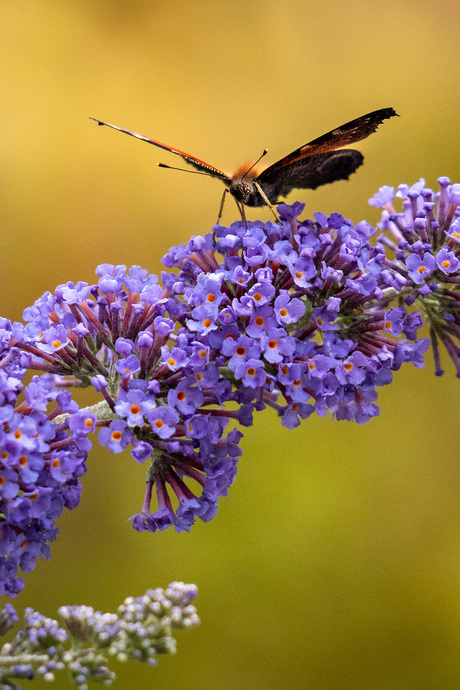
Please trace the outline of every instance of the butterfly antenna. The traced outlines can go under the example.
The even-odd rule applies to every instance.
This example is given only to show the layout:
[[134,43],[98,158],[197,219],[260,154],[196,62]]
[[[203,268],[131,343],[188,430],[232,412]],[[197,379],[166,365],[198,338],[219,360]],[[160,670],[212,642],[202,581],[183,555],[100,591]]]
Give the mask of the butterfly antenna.
[[194,174],[209,176],[211,176],[211,174],[207,172],[196,171],[187,169],[184,169],[172,166],[162,163],[157,163],[158,166],[164,168]]
[[268,152],[268,149],[264,149],[264,150],[260,156],[248,169],[244,174],[241,179],[241,180],[245,180],[244,179],[250,172],[260,161]]

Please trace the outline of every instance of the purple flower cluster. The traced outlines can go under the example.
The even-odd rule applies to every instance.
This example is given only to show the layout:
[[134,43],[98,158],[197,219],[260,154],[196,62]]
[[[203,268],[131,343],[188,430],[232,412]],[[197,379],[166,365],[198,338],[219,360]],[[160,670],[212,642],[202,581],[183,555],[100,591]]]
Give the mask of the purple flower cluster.
[[[189,529],[197,517],[207,522],[216,514],[218,498],[226,494],[235,477],[241,434],[233,425],[251,426],[254,411],[274,407],[286,428],[294,428],[313,413],[364,423],[377,414],[377,388],[392,381],[393,373],[406,361],[422,368],[430,340],[416,337],[423,322],[418,307],[429,323],[437,370],[440,374],[438,342],[442,342],[459,370],[460,187],[441,177],[438,195],[423,184],[381,189],[370,203],[385,208],[378,232],[365,221],[355,224],[338,214],[314,214],[314,220],[299,220],[303,204],[279,205],[280,223],[238,222],[227,228],[216,226],[212,234],[192,237],[188,244],[172,248],[162,261],[172,272],[163,272],[161,281],[138,266],[98,266],[98,285],[68,283],[46,293],[24,312],[25,324],[1,322],[0,377],[0,431],[3,441],[1,499],[4,524],[0,582],[14,578],[17,566],[28,568],[51,535],[59,508],[75,506],[79,493],[78,477],[86,468],[84,461],[91,445],[87,434],[99,426],[99,441],[115,454],[129,447],[134,461],[149,463],[143,507],[132,522],[137,530]],[[101,398],[95,406],[80,411],[69,393],[74,385],[92,385]],[[24,401],[17,401],[26,369],[42,372],[23,390]],[[15,539],[25,541],[37,550],[19,558]],[[392,208],[395,195],[403,200],[402,214]],[[38,547],[29,534],[41,534]],[[157,508],[151,507],[154,488]]]
[[[79,440],[80,448],[87,450],[87,433],[100,426],[99,442],[116,454],[131,446],[133,458],[138,462],[150,461],[146,491],[141,512],[134,517],[134,527],[139,530],[157,531],[172,525],[179,531],[190,528],[197,516],[206,522],[216,514],[218,497],[226,494],[235,477],[241,434],[236,428],[224,433],[230,419],[250,424],[249,405],[240,412],[222,410],[222,403],[236,398],[230,382],[223,379],[207,348],[191,332],[181,329],[175,303],[168,289],[160,286],[157,277],[135,265],[127,272],[125,266],[102,265],[96,269],[100,278],[97,285],[67,283],[58,287],[54,295],[46,293],[24,312],[27,325],[16,323],[11,327],[9,344],[20,351],[20,366],[45,372],[39,380],[50,381],[55,387],[54,395],[71,380],[82,385],[92,385],[101,396],[101,403],[83,411],[77,411],[67,389],[68,406],[59,405],[58,420]],[[159,509],[152,512],[150,507],[154,485]],[[41,400],[39,384],[35,382],[37,402]]]
[[[387,293],[399,280],[398,270],[387,264],[384,244],[371,245],[368,240],[375,231],[367,222],[353,224],[338,214],[315,214],[315,221],[297,221],[304,205],[278,206],[282,224],[237,222],[229,228],[215,228],[216,243],[211,236],[194,237],[188,244],[173,248],[164,260],[167,266],[178,268],[180,273],[164,275],[163,280],[173,293],[185,330],[192,333],[212,354],[221,374],[238,393],[236,400],[259,409],[269,405],[277,410],[285,427],[293,428],[315,411],[322,416],[330,411],[335,418],[366,422],[378,413],[376,388],[391,382],[393,372],[405,361],[421,367],[428,341],[415,339],[422,322],[418,314],[408,314],[404,306],[390,307]],[[216,251],[223,259],[217,263]]]
[[[430,326],[430,337],[435,363],[435,373],[440,376],[443,372],[440,362],[439,343],[443,345],[454,363],[458,377],[460,377],[460,220],[460,184],[451,184],[448,177],[439,177],[438,182],[441,190],[437,193],[426,187],[424,178],[411,186],[400,184],[396,193],[393,187],[385,186],[370,200],[370,204],[383,209],[381,222],[378,227],[385,232],[378,239],[396,256],[393,261],[387,260],[387,265],[396,272],[397,279],[394,288],[409,306],[416,300]],[[403,211],[397,213],[393,204],[395,197],[402,200]]]
[[[15,597],[24,587],[23,577],[18,577],[18,569],[27,572],[33,570],[37,557],[50,558],[49,542],[54,541],[58,531],[54,523],[65,507],[71,509],[79,503],[81,488],[79,478],[86,470],[85,462],[91,443],[87,436],[94,429],[95,417],[86,411],[79,411],[78,405],[72,400],[69,391],[63,389],[53,375],[34,376],[28,385],[23,388],[22,380],[26,372],[22,362],[23,357],[18,348],[9,346],[15,329],[9,321],[0,318],[0,512],[1,519],[0,540],[0,593]],[[52,423],[61,412],[72,413],[72,418],[62,423]],[[22,392],[25,400],[18,404],[18,396]],[[50,405],[54,406],[53,413],[47,412]]]

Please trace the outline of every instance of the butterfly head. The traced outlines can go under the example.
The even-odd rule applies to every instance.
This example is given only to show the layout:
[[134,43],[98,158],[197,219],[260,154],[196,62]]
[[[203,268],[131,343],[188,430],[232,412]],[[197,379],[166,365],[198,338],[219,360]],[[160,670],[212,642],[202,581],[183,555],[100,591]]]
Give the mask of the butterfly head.
[[243,164],[233,173],[229,186],[229,190],[236,200],[247,206],[263,206],[265,202],[260,195],[254,183],[257,178],[263,169],[263,166],[251,162]]

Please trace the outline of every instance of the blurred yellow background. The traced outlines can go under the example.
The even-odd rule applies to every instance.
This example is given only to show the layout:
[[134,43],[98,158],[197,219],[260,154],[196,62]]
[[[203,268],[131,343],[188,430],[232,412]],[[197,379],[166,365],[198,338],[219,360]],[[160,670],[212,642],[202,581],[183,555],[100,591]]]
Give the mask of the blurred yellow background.
[[[68,280],[93,280],[98,262],[139,264],[157,273],[167,247],[209,230],[216,218],[222,187],[219,181],[158,168],[155,163],[181,164],[181,159],[90,122],[90,115],[170,143],[227,170],[269,149],[269,163],[330,129],[374,109],[393,106],[402,117],[385,122],[376,134],[360,144],[366,163],[350,180],[312,192],[293,192],[288,199],[306,201],[308,213],[338,211],[355,220],[377,221],[378,212],[366,200],[383,184],[413,183],[423,175],[432,187],[441,174],[460,182],[458,133],[460,94],[459,5],[457,0],[388,2],[287,0],[282,2],[201,0],[66,2],[24,0],[0,4],[1,79],[0,96],[2,215],[0,314],[15,319],[41,294]],[[117,665],[118,687],[205,690],[308,688],[312,690],[447,690],[460,687],[460,475],[458,441],[460,385],[445,357],[445,377],[435,379],[429,355],[425,370],[403,369],[380,395],[381,416],[363,427],[312,417],[294,432],[283,429],[273,412],[260,413],[253,428],[246,430],[238,477],[213,522],[197,524],[190,534],[137,534],[125,520],[141,508],[145,471],[126,454],[114,456],[97,447],[90,456],[81,506],[59,520],[61,534],[52,548],[52,561],[39,563],[15,604],[32,606],[53,617],[60,604],[84,603],[112,611],[125,596],[178,579],[198,584],[201,628],[178,635],[178,656],[161,659],[157,669]],[[225,208],[224,223],[238,218],[231,200]],[[254,210],[248,216],[269,219],[267,209]]]

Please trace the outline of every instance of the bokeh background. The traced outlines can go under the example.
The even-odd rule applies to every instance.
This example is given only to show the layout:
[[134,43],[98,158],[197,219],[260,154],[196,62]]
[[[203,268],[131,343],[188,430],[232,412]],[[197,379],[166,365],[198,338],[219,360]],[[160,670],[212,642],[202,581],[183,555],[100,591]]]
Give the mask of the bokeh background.
[[[388,2],[287,0],[277,1],[155,0],[57,2],[49,0],[4,1],[0,6],[1,248],[0,314],[15,319],[43,292],[67,280],[92,280],[98,262],[139,264],[157,273],[167,247],[209,230],[215,221],[222,188],[217,180],[157,168],[158,161],[176,165],[181,159],[90,122],[90,115],[173,144],[228,170],[269,147],[268,163],[338,125],[374,109],[391,106],[400,114],[359,146],[367,160],[351,181],[289,196],[306,202],[309,213],[338,211],[355,220],[377,221],[378,213],[366,201],[383,184],[413,183],[423,175],[432,187],[440,174],[460,182],[458,131],[460,97],[458,0]],[[363,427],[313,417],[293,432],[283,429],[273,412],[260,413],[245,436],[237,481],[211,524],[197,524],[190,534],[137,534],[126,519],[141,508],[145,471],[125,455],[114,456],[97,447],[90,457],[81,506],[59,519],[61,534],[52,548],[52,561],[39,563],[16,602],[53,616],[60,604],[84,603],[112,611],[125,596],[178,579],[198,584],[201,628],[179,635],[178,656],[161,659],[157,669],[117,665],[118,687],[201,690],[307,688],[314,690],[448,690],[460,686],[460,478],[458,439],[460,385],[448,361],[444,378],[435,378],[430,357],[423,371],[408,365],[380,395],[381,416]],[[231,200],[223,218],[228,224],[238,216]],[[264,208],[249,215],[269,219]]]

